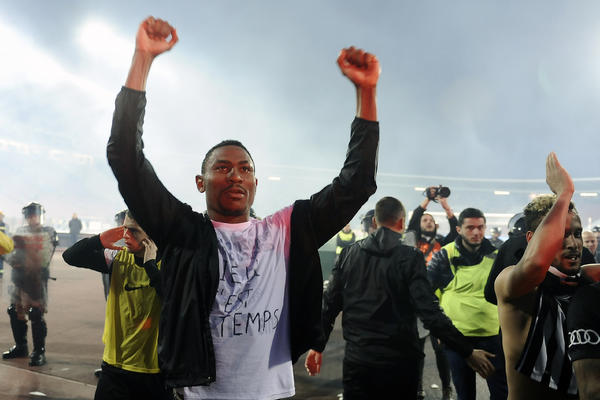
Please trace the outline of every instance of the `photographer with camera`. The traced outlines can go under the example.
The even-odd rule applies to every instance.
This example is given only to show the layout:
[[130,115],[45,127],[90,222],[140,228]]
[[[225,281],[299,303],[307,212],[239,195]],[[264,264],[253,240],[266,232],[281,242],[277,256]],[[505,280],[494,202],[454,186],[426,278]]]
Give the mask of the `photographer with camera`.
[[[450,194],[450,189],[441,185],[429,187],[423,193],[426,198],[422,202],[413,212],[407,229],[414,232],[417,240],[417,247],[423,254],[425,258],[425,263],[428,264],[434,253],[438,251],[445,245],[454,241],[458,234],[456,229],[457,223],[457,219],[447,202],[447,199]],[[442,386],[443,400],[452,399],[452,393],[450,369],[449,364],[442,345],[436,337],[430,336],[431,343],[436,357],[436,363]],[[431,214],[425,212],[430,202],[439,202],[446,212],[450,229],[449,233],[445,237],[437,233],[438,225]],[[425,394],[422,387],[422,382],[424,362],[419,365],[420,371],[420,376],[418,398],[424,398]],[[425,343],[427,337],[425,332],[425,336],[420,341],[421,349],[424,349]]]
[[[457,223],[457,219],[447,201],[450,194],[450,189],[441,185],[436,187],[435,186],[429,187],[424,191],[425,198],[422,202],[413,212],[408,225],[408,230],[416,232],[417,240],[417,247],[424,255],[426,264],[428,264],[435,252],[439,251],[441,247],[451,242],[456,238],[458,234],[456,230]],[[431,214],[425,212],[428,206],[431,201],[439,203],[445,211],[450,228],[449,233],[445,237],[437,234],[437,230],[439,226]]]

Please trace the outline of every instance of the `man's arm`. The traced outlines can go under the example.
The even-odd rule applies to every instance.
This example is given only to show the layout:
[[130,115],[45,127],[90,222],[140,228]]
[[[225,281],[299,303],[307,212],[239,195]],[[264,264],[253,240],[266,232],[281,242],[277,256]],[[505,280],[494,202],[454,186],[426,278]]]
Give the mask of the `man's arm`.
[[377,166],[377,159],[379,136],[379,126],[377,122],[376,97],[376,86],[380,71],[379,62],[375,56],[353,47],[341,50],[337,61],[342,73],[349,78],[356,88],[357,106],[356,117],[352,124],[352,130],[345,161],[341,171],[331,184],[312,196],[310,200],[310,212],[318,247],[324,244],[348,223],[361,207],[376,190],[375,178]]
[[549,187],[557,196],[556,201],[548,213],[544,218],[529,241],[523,257],[515,266],[509,267],[501,272],[495,282],[495,290],[499,301],[515,299],[532,292],[536,287],[542,283],[549,268],[557,252],[561,249],[563,244],[566,221],[569,206],[574,190],[574,185],[568,173],[558,161],[555,153],[550,153],[547,158],[546,165],[546,180]]
[[449,232],[440,243],[443,246],[455,240],[458,235],[457,228],[458,223],[457,219],[447,201],[447,198],[439,198],[439,202],[445,211],[446,212],[446,216],[448,220],[450,230]]
[[398,286],[407,281],[410,295],[410,300],[417,314],[422,321],[426,329],[428,329],[446,345],[460,354],[465,359],[469,366],[485,378],[493,373],[494,367],[487,357],[494,357],[494,355],[481,350],[474,350],[473,348],[462,334],[452,323],[450,319],[444,314],[441,308],[426,275],[424,259],[417,253],[410,263],[410,268],[403,268],[404,277],[399,281]]
[[576,378],[577,378],[577,384],[579,392],[579,400],[600,400],[600,359],[581,359],[573,362],[573,366]]
[[334,326],[335,320],[343,308],[343,291],[344,283],[342,277],[342,273],[341,266],[346,257],[349,247],[343,249],[332,271],[327,288],[323,295],[322,317],[321,318],[323,330],[323,340],[315,349],[311,349],[308,354],[305,361],[305,366],[309,375],[314,376],[320,372],[322,361],[322,353],[324,350]]
[[119,185],[119,190],[135,219],[149,236],[161,247],[167,240],[182,243],[185,239],[186,227],[181,224],[191,223],[189,218],[181,218],[182,213],[192,213],[191,208],[182,204],[164,187],[156,175],[153,168],[143,154],[142,129],[146,100],[144,91],[150,68],[155,57],[172,48],[178,40],[176,30],[165,21],[150,17],[141,23],[136,36],[136,48],[125,86],[117,97],[110,138],[107,147],[107,158]]
[[453,275],[448,258],[448,253],[443,247],[441,250],[433,254],[431,261],[427,265],[426,269],[428,278],[434,291],[438,289],[444,289],[452,280],[454,276]]
[[101,242],[100,235],[96,235],[89,238],[85,238],[77,242],[63,252],[62,256],[65,262],[70,265],[78,267],[87,268],[103,273],[110,273],[104,254],[104,247]]
[[147,239],[142,240],[141,244],[144,246],[144,255],[143,266],[150,280],[150,285],[154,288],[157,293],[159,297],[163,297],[162,287],[161,274],[156,261],[157,253],[157,247],[151,239],[147,238]]
[[425,198],[420,205],[415,208],[411,216],[407,229],[415,232],[417,236],[418,240],[421,234],[420,224],[421,218],[426,210],[428,205],[430,201],[428,198]]
[[[126,82],[124,87],[139,91],[145,91],[147,79],[152,63],[156,56],[170,50],[177,43],[178,39],[176,30],[165,21],[149,17],[140,24],[136,37],[136,47]],[[166,40],[170,37],[170,40]]]

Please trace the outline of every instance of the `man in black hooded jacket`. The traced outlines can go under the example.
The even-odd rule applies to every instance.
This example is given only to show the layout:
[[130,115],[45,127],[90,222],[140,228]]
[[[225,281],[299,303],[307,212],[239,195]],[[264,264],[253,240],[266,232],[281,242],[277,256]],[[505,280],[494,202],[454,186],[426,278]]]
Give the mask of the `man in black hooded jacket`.
[[425,356],[419,344],[416,320],[418,315],[427,329],[431,331],[447,345],[462,355],[473,369],[485,377],[493,372],[493,366],[487,358],[491,354],[481,350],[475,350],[442,312],[427,277],[422,253],[411,247],[403,245],[400,240],[404,225],[405,211],[400,201],[392,197],[383,197],[375,206],[375,220],[379,228],[365,239],[343,250],[339,260],[334,269],[323,301],[322,320],[325,335],[324,342],[308,353],[305,366],[311,375],[319,373],[322,360],[321,355],[338,314],[343,310],[343,332],[346,345],[343,369],[344,399],[388,397],[390,393],[403,393],[405,399],[416,399],[419,375],[418,362]]

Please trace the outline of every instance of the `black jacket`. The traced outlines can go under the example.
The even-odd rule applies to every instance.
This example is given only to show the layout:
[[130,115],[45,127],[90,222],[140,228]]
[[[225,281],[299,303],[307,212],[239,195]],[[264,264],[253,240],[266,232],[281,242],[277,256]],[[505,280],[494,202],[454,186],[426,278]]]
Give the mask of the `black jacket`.
[[[134,218],[163,252],[162,265],[163,304],[159,336],[159,362],[170,387],[205,385],[215,380],[215,361],[209,319],[218,285],[218,249],[216,235],[208,216],[193,211],[190,206],[177,200],[161,183],[143,153],[142,128],[146,100],[144,92],[123,88],[117,98],[111,134],[107,150],[109,163],[119,183],[119,189]],[[322,339],[320,320],[322,292],[322,273],[317,249],[344,227],[376,189],[375,179],[379,133],[378,123],[356,118],[352,125],[352,133],[343,168],[333,182],[307,200],[299,200],[294,203],[291,219],[290,261],[288,278],[292,362],[296,362],[299,356]]]
[[452,324],[442,311],[427,278],[423,255],[417,249],[401,244],[401,235],[383,226],[364,239],[343,250],[337,263],[332,272],[332,277],[324,295],[322,319],[326,339],[317,350],[322,351],[332,329],[336,316],[342,311],[343,334],[346,341],[346,357],[355,362],[380,366],[395,364],[404,359],[416,359],[424,357],[419,341],[416,322],[418,315],[427,329],[464,357],[469,356],[473,349],[464,337]]

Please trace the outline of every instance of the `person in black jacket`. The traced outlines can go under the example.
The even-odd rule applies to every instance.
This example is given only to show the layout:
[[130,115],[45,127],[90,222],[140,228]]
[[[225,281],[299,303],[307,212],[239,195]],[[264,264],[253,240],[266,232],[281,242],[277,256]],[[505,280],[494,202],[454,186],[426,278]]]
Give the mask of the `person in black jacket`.
[[322,277],[318,249],[347,224],[376,189],[375,181],[379,132],[375,97],[380,68],[376,56],[352,47],[342,50],[338,58],[340,70],[355,86],[358,103],[344,165],[339,175],[319,192],[260,220],[249,217],[257,185],[254,160],[240,141],[230,140],[219,143],[207,152],[196,180],[197,189],[206,196],[207,213],[201,215],[174,197],[159,180],[143,152],[142,130],[146,99],[144,90],[151,64],[156,56],[172,48],[178,39],[176,30],[165,21],[149,17],[140,25],[136,38],[136,48],[125,86],[117,98],[107,156],[125,202],[136,220],[163,252],[162,277],[163,299],[159,335],[159,361],[168,386],[175,387],[185,396],[200,398],[279,398],[292,396],[295,392],[292,364],[322,337],[320,314],[322,294]]
[[446,344],[462,355],[470,366],[485,377],[495,370],[487,357],[492,355],[482,350],[475,350],[441,310],[427,277],[423,255],[418,250],[402,244],[400,238],[404,228],[405,212],[401,202],[392,197],[384,197],[376,203],[375,216],[378,229],[366,238],[343,250],[339,260],[335,267],[323,300],[322,320],[325,336],[319,346],[308,352],[305,365],[310,375],[320,372],[323,351],[337,315],[343,311],[343,333],[346,344],[343,372],[344,399],[386,398],[391,393],[403,394],[403,398],[416,399],[419,376],[418,363],[424,356],[419,340],[416,321],[418,316],[427,328]]

